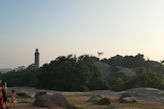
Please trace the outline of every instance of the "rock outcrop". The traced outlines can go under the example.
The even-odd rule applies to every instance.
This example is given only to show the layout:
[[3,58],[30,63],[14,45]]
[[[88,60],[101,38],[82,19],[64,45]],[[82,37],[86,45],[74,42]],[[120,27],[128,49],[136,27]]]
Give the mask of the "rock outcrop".
[[47,107],[53,109],[57,108],[66,109],[76,109],[76,107],[75,107],[69,103],[65,97],[61,94],[59,93],[57,93],[53,95],[43,95],[39,96],[35,99],[34,104],[35,105],[42,107]]
[[144,100],[149,101],[164,103],[164,91],[162,90],[151,88],[137,88],[133,89],[130,89],[125,91],[119,92],[119,96],[120,95],[123,93],[128,93],[133,97],[135,98]]
[[100,101],[102,98],[102,96],[100,95],[95,95],[91,96],[88,100],[88,102],[96,103]]
[[47,95],[47,92],[45,91],[39,91],[35,94],[34,98],[35,96],[35,99],[40,96],[45,95]]
[[126,97],[119,99],[119,102],[122,103],[133,103],[137,102],[135,98],[133,97]]
[[111,104],[111,100],[108,98],[105,97],[101,99],[95,104],[102,105],[107,105]]

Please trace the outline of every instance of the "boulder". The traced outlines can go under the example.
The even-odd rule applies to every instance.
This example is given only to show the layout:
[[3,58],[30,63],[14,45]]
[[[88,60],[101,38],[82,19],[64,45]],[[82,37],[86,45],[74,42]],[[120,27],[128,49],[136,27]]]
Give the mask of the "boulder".
[[72,106],[66,99],[62,94],[58,93],[57,93],[53,95],[43,95],[36,97],[35,102],[34,100],[34,105],[35,105],[42,107],[46,107],[54,109],[52,108],[56,109],[54,108],[70,109],[76,109],[76,107]]
[[88,100],[88,102],[92,102],[95,103],[99,102],[102,98],[102,96],[100,95],[93,95],[95,96],[91,96]]
[[99,105],[107,105],[111,104],[111,100],[108,98],[105,97],[101,99],[96,103]]
[[45,91],[40,91],[36,93],[34,97],[36,98],[43,95],[47,95],[47,92]]
[[136,101],[137,100],[133,97],[125,97],[123,99],[122,97],[119,101],[121,102],[119,103],[135,103]]
[[128,93],[122,93],[120,97],[120,99],[127,97],[133,97]]

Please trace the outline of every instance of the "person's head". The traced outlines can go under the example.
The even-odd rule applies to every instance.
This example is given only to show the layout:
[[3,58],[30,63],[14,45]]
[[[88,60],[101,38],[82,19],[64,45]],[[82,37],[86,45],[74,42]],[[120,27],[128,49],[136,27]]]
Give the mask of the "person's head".
[[12,93],[15,93],[15,90],[12,90]]

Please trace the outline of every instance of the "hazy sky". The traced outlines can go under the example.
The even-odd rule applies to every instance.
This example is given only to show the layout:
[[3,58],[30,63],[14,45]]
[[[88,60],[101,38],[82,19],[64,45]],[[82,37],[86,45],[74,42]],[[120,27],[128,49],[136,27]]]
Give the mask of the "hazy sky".
[[103,57],[108,58],[117,54],[124,55],[135,55],[138,53],[143,53],[145,56],[158,61],[164,59],[164,0],[0,0],[0,68],[4,68],[8,67],[12,68],[23,65],[27,66],[33,62],[34,58],[34,50],[38,47],[41,54],[40,58],[41,60],[41,64],[48,63],[52,60],[61,55],[75,54],[80,55],[85,54],[89,54],[97,56],[97,51],[103,51],[104,53]]

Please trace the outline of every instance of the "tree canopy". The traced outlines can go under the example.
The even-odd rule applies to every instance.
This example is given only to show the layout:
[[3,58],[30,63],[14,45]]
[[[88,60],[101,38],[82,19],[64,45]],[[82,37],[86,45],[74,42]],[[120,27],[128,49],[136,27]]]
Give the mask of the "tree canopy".
[[[111,89],[117,91],[119,91],[132,88],[143,87],[151,87],[155,88],[164,89],[164,67],[163,62],[159,62],[150,60],[145,60],[144,55],[140,54],[135,55],[137,56],[125,56],[117,55],[112,57],[108,59],[104,59],[100,60],[99,58],[91,56],[85,55],[84,55],[77,57],[73,55],[64,56],[60,56],[55,59],[48,64],[44,64],[42,67],[38,68],[31,67],[24,69],[26,70],[18,71],[11,71],[7,73],[4,74],[0,73],[0,79],[7,82],[9,87],[10,86],[27,86],[39,88],[58,90],[67,91],[77,91],[98,90]],[[107,63],[110,67],[110,71],[106,73],[110,74],[109,75],[107,80],[105,80],[101,77],[103,72],[93,63],[96,61]],[[136,71],[136,75],[127,75],[126,72],[120,72],[118,68],[118,66],[134,69]]]

